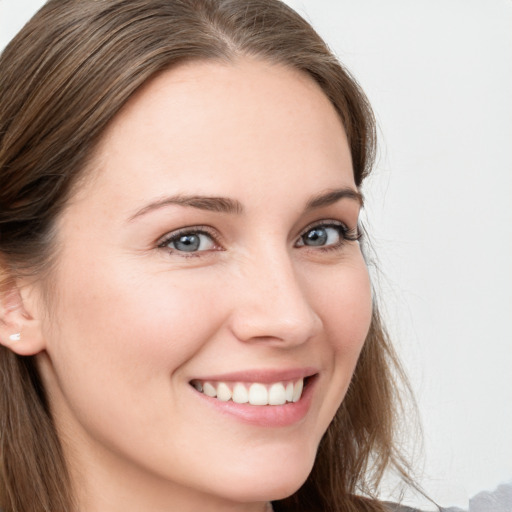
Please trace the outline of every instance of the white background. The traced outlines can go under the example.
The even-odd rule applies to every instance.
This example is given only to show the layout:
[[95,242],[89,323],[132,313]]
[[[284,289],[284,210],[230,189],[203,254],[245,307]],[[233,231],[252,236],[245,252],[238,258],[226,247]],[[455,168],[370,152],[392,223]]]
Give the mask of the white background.
[[[512,479],[512,56],[512,0],[288,0],[289,4],[306,16],[362,84],[375,110],[380,130],[380,155],[373,177],[365,187],[368,220],[382,271],[378,286],[386,306],[387,320],[416,392],[424,427],[424,455],[414,459],[422,485],[442,505],[456,505],[466,508],[468,497]],[[0,0],[0,49],[43,2],[35,0]]]

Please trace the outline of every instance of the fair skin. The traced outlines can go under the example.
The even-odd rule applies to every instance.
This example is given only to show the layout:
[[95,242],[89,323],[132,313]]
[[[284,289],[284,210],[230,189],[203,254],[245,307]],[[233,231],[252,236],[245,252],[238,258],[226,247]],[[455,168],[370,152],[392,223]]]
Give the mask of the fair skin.
[[[41,283],[21,288],[23,338],[13,350],[26,354],[39,352],[38,362],[70,467],[80,506],[83,512],[263,511],[267,501],[289,496],[303,483],[312,468],[318,444],[343,399],[369,327],[371,312],[371,294],[367,270],[355,235],[360,207],[345,133],[336,112],[318,86],[297,71],[255,60],[243,59],[233,63],[193,63],[180,66],[155,78],[127,104],[105,133],[88,176],[57,222],[58,263],[53,270],[51,307],[44,303]],[[299,394],[281,405],[240,404],[205,395],[208,383],[220,394],[233,391],[237,382],[249,392],[254,384],[276,391],[278,403],[287,389]],[[306,379],[302,395],[296,388]]]

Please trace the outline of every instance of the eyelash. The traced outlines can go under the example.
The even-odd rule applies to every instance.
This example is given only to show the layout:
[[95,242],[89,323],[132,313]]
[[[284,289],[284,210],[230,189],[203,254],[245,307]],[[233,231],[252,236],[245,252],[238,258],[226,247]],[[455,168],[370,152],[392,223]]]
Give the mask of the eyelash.
[[299,237],[299,240],[303,239],[307,233],[315,229],[319,229],[332,228],[339,232],[339,242],[325,246],[318,246],[318,247],[302,245],[298,247],[304,247],[311,250],[326,252],[338,250],[342,248],[347,242],[356,242],[363,238],[358,226],[354,228],[348,228],[345,224],[338,221],[330,220],[327,220],[311,224],[304,229]]
[[[311,250],[327,252],[329,251],[338,250],[348,242],[360,241],[362,234],[358,227],[353,228],[349,228],[344,224],[338,221],[330,220],[320,222],[316,222],[306,227],[296,241],[293,247],[302,247]],[[205,253],[221,250],[218,234],[207,226],[191,226],[171,233],[167,235],[157,243],[158,248],[167,250],[172,254],[178,253],[182,257],[188,258],[201,256]],[[180,241],[178,240],[185,235],[203,235],[208,236],[216,248],[208,250],[187,252],[167,247],[173,242]],[[297,245],[307,234],[315,229],[333,228],[339,233],[339,242],[325,246],[309,246],[305,244]]]

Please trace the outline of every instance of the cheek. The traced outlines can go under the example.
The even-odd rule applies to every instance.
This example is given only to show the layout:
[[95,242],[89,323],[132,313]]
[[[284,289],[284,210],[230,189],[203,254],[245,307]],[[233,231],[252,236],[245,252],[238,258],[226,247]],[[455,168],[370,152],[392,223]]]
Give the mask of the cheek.
[[[66,313],[63,317],[67,319],[66,328],[72,330],[76,340],[87,338],[87,345],[92,346],[101,351],[118,350],[118,356],[122,358],[124,353],[135,352],[142,356],[141,363],[153,353],[155,361],[160,361],[161,352],[172,355],[177,362],[198,348],[196,344],[205,336],[207,330],[216,329],[216,315],[208,296],[203,293],[198,293],[192,282],[163,273],[155,276],[145,275],[136,277],[115,269],[104,269],[98,272],[88,272],[87,279],[67,287],[61,301]],[[198,317],[206,320],[202,322],[197,322]]]
[[[64,428],[70,431],[69,436],[99,439],[101,443],[144,460],[143,454],[150,451],[156,459],[165,442],[172,446],[180,436],[168,436],[169,431],[181,431],[180,415],[170,414],[176,404],[181,403],[179,379],[174,378],[213,336],[222,320],[222,315],[207,293],[197,293],[198,283],[188,277],[183,279],[165,272],[158,275],[145,274],[143,279],[129,272],[128,266],[114,268],[103,265],[88,270],[86,277],[62,273],[59,282],[65,282],[53,318],[60,318],[59,322],[48,326],[48,353],[51,366],[46,368],[43,378],[52,400],[52,407]],[[158,448],[148,443],[145,432],[153,432]]]
[[321,318],[328,338],[332,348],[338,353],[350,358],[357,357],[366,338],[370,325],[372,313],[372,295],[368,271],[362,257],[358,257],[351,263],[343,266],[337,271],[330,272],[325,277],[311,293],[314,298],[315,309]]
[[[85,405],[103,403],[106,408],[108,399],[122,408],[126,401],[143,405],[148,393],[168,394],[170,377],[193,357],[211,337],[221,321],[221,314],[214,309],[214,302],[205,294],[198,293],[190,279],[179,279],[166,273],[158,275],[146,274],[142,277],[129,272],[129,268],[103,266],[88,269],[87,276],[69,277],[73,274],[62,272],[59,282],[65,282],[53,317],[59,319],[58,323],[49,325],[48,352],[63,393],[68,395],[68,402]],[[165,401],[169,396],[161,396]]]
[[317,294],[317,311],[321,311],[322,319],[326,337],[332,356],[330,361],[331,387],[332,393],[326,395],[326,399],[323,405],[326,419],[324,426],[326,429],[342,402],[349,386],[360,354],[367,336],[370,326],[372,314],[372,296],[369,275],[362,257],[356,259],[352,264],[343,266],[338,272],[332,272],[331,277],[327,282],[322,293]]

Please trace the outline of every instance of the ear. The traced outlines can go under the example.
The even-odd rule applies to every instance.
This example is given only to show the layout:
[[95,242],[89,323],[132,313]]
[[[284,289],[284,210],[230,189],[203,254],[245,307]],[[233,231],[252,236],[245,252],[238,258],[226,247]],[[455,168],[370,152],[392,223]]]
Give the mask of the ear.
[[19,355],[25,356],[34,355],[44,350],[45,345],[38,313],[37,302],[34,296],[34,291],[32,285],[21,286],[21,284],[15,280],[10,280],[0,288],[0,344],[8,348],[12,351]]

